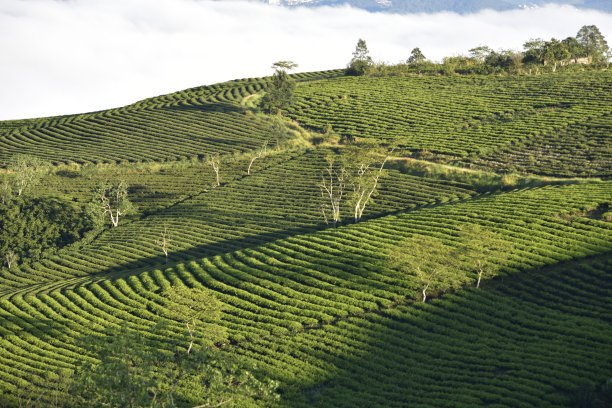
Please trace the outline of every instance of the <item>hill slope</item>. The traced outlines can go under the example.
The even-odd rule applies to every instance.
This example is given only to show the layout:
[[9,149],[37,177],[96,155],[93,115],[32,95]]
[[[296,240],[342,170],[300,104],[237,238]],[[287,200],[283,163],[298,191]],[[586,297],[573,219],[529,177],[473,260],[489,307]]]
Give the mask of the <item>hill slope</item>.
[[[347,78],[338,71],[298,75],[295,103],[287,113],[293,122],[259,114],[251,106],[268,79],[241,80],[148,99],[132,106],[88,114],[6,123],[0,126],[1,160],[25,151],[57,163],[29,196],[56,197],[83,205],[91,201],[91,191],[99,182],[125,180],[140,212],[84,240],[0,272],[0,407],[69,405],[72,378],[68,373],[85,362],[100,362],[100,357],[86,344],[94,339],[116,339],[120,330],[129,330],[154,343],[159,356],[176,352],[169,338],[185,330],[166,292],[176,286],[205,290],[221,303],[220,318],[206,327],[226,333],[228,338],[211,346],[198,337],[195,348],[246,366],[258,377],[279,382],[277,407],[399,406],[569,406],[585,386],[599,389],[612,375],[612,333],[608,313],[612,305],[612,227],[609,210],[612,199],[612,181],[587,178],[548,179],[530,174],[519,176],[464,169],[468,167],[566,176],[611,175],[610,73],[594,71],[523,77],[519,76]],[[398,271],[388,261],[388,253],[406,238],[429,237],[454,250],[464,244],[461,230],[468,225],[496,234],[511,248],[482,258],[497,273],[476,290],[477,271],[468,263],[451,260],[462,283],[455,291],[432,290],[429,303],[420,302],[423,283],[414,274]],[[380,180],[378,192],[358,224],[351,220],[350,181],[341,207],[344,223],[327,225],[321,213],[321,180],[330,157],[339,163],[349,149],[335,141],[334,132],[358,138],[357,149],[367,140],[399,145]],[[221,154],[221,184],[215,187],[213,170],[202,158],[212,153]],[[270,140],[270,150],[248,170],[251,152]],[[170,253],[166,258],[158,242],[162,231],[170,231]],[[207,392],[206,383],[187,386],[192,400]],[[459,168],[410,159],[406,155],[459,164]],[[162,320],[167,325],[164,337],[153,331]],[[322,133],[329,123],[334,131]]]

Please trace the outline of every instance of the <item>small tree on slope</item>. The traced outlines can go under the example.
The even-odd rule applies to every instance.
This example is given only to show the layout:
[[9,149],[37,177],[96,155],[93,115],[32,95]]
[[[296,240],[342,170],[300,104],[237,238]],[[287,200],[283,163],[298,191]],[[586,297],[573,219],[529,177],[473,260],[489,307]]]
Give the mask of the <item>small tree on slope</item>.
[[420,288],[422,295],[422,301],[426,302],[428,291],[444,291],[459,288],[470,279],[455,266],[454,258],[455,249],[446,245],[436,238],[427,236],[414,235],[392,248],[388,255],[390,266],[412,278]]

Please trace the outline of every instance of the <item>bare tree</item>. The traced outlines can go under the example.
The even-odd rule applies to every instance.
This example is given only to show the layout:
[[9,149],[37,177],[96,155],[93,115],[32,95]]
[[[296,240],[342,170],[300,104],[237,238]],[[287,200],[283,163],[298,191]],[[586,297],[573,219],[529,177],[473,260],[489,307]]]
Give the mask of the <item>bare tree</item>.
[[128,198],[128,185],[124,180],[117,183],[107,183],[103,184],[96,189],[94,199],[97,203],[97,204],[104,218],[108,214],[113,227],[117,227],[119,223],[120,217],[134,212],[135,208]]
[[[350,160],[353,164],[354,169],[351,173],[351,182],[352,188],[351,201],[353,206],[354,220],[356,223],[362,218],[364,210],[369,203],[377,190],[380,178],[384,175],[384,167],[394,149],[384,155],[384,159],[380,160],[382,153],[374,149],[369,151],[364,152],[360,150],[355,150],[350,156]],[[380,162],[380,166],[376,165]]]
[[320,187],[323,202],[321,205],[321,210],[326,223],[330,222],[326,211],[330,211],[333,222],[335,225],[341,220],[341,204],[345,193],[346,181],[348,174],[346,167],[343,163],[336,163],[335,157],[330,155],[326,157],[327,167],[324,169],[319,187]]
[[19,256],[11,249],[10,249],[6,251],[5,256],[5,261],[7,266],[9,270],[13,267],[12,266],[16,264],[19,258]]
[[37,157],[26,154],[17,154],[12,157],[7,168],[14,176],[14,184],[18,196],[20,196],[28,189],[36,185],[40,180],[49,167],[49,163]]
[[219,172],[221,160],[220,155],[219,153],[214,153],[210,155],[209,155],[207,159],[206,163],[212,166],[214,173],[215,171],[216,181],[216,187],[220,186],[220,176]]
[[265,141],[262,146],[261,148],[256,150],[251,153],[251,159],[247,170],[247,174],[250,175],[251,173],[251,168],[255,160],[263,158],[267,153],[267,149],[268,141]]
[[156,245],[158,245],[162,250],[165,255],[166,259],[166,263],[168,262],[169,246],[170,248],[171,240],[170,233],[168,230],[167,226],[165,226],[163,232],[162,230],[160,238],[155,241]]

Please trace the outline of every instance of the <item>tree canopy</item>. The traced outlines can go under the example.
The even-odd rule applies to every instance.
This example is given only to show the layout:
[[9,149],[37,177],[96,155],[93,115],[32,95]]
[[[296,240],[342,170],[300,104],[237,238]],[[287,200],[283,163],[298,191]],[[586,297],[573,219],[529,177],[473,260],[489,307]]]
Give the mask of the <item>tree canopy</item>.
[[425,56],[420,49],[420,48],[417,47],[412,50],[410,55],[406,62],[409,64],[420,64],[426,61],[426,57]]
[[346,71],[348,75],[357,75],[355,76],[364,75],[368,70],[368,68],[372,66],[373,62],[372,58],[370,57],[368,48],[366,43],[364,39],[359,39],[354,52],[353,53],[353,57],[349,63]]
[[268,114],[280,114],[282,111],[290,106],[293,100],[295,87],[295,82],[291,79],[287,73],[287,70],[294,69],[298,65],[290,61],[278,61],[271,66],[276,70],[270,83],[267,88],[266,93],[262,99],[260,105],[262,111]]
[[390,250],[388,256],[391,267],[407,275],[417,284],[422,294],[422,301],[425,302],[427,298],[427,293],[431,291],[440,292],[458,288],[464,284],[470,279],[457,266],[454,260],[456,249],[443,243],[440,239],[429,236],[415,235],[402,241]]
[[599,62],[603,62],[609,49],[607,42],[597,26],[593,25],[584,25],[578,32],[576,36],[577,41],[584,49],[587,56],[591,57],[594,61]]

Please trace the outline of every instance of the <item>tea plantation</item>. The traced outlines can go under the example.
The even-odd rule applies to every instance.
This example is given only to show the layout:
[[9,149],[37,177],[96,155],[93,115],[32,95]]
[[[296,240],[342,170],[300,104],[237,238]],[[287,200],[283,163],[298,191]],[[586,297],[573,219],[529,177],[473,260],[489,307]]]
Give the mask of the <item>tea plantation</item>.
[[[461,76],[347,77],[340,70],[295,75],[295,100],[282,116],[259,113],[256,100],[265,92],[269,78],[244,79],[151,98],[123,108],[62,117],[0,122],[1,197],[2,206],[38,198],[56,198],[93,219],[82,239],[48,250],[35,259],[9,257],[18,235],[3,234],[0,291],[0,407],[145,406],[314,407],[534,407],[609,406],[612,401],[612,180],[612,73],[590,70],[539,75]],[[18,196],[14,182],[21,176],[12,163],[21,153],[48,162],[38,181]],[[134,208],[122,214],[117,227],[110,226],[103,187],[121,181]],[[389,261],[397,251],[421,261],[424,269],[405,271]],[[377,178],[362,216],[354,220],[355,193],[371,186]],[[336,223],[328,215],[330,185],[341,216]],[[420,248],[407,244],[421,241],[434,244]],[[484,251],[494,240],[501,250]]]

